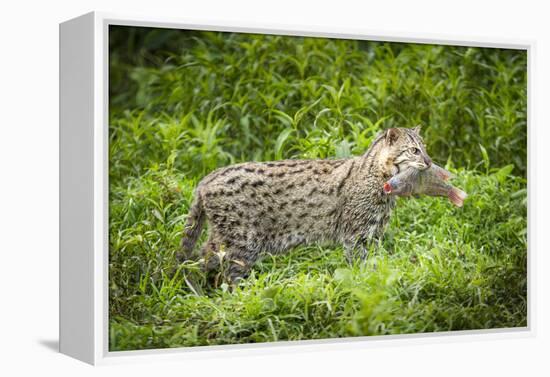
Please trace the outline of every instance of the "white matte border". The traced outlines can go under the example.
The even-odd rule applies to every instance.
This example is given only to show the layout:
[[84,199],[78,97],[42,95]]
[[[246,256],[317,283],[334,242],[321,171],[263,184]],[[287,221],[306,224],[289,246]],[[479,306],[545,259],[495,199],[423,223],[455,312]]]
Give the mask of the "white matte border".
[[[173,360],[250,355],[317,351],[330,349],[339,350],[362,348],[492,340],[534,337],[536,333],[534,273],[533,227],[534,209],[531,204],[534,200],[533,167],[531,158],[534,154],[532,139],[535,135],[532,123],[532,87],[535,44],[533,40],[523,40],[452,36],[439,34],[384,32],[362,29],[314,27],[310,25],[256,24],[252,23],[218,22],[210,20],[192,20],[94,12],[94,60],[94,202],[94,335],[94,364],[108,364]],[[109,25],[256,33],[397,42],[516,49],[526,50],[528,55],[528,107],[527,111],[528,143],[528,260],[528,300],[527,327],[411,334],[278,342],[257,344],[245,344],[112,352],[108,351],[108,155],[108,31]]]

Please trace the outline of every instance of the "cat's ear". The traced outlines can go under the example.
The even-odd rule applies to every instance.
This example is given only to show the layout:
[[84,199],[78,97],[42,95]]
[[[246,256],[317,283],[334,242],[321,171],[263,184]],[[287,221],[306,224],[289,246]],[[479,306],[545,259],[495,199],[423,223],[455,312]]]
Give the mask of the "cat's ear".
[[392,145],[399,137],[399,130],[396,128],[389,128],[385,133],[385,140],[388,145]]
[[414,133],[415,132],[418,135],[420,135],[420,133],[422,126],[420,125],[418,125],[412,129]]

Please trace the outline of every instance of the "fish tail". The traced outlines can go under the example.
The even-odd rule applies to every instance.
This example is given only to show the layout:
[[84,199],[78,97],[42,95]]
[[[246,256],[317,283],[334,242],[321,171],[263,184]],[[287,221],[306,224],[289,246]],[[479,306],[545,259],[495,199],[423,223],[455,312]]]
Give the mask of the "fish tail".
[[448,196],[449,200],[456,206],[458,207],[462,207],[464,201],[467,197],[467,193],[457,188],[454,187],[449,191]]

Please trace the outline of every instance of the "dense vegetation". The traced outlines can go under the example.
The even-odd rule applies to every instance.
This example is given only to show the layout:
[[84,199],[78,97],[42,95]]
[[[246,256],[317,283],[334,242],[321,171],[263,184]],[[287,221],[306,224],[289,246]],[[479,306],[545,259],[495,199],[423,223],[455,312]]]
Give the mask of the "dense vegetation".
[[[439,331],[524,326],[527,320],[526,238],[526,55],[523,51],[391,43],[117,27],[111,29],[110,80],[110,171],[110,349],[118,350]],[[400,199],[383,245],[365,264],[347,266],[341,248],[301,247],[284,256],[266,258],[255,267],[251,276],[232,292],[225,285],[215,290],[207,286],[196,262],[176,263],[175,256],[195,184],[212,169],[240,161],[303,158],[343,157],[362,154],[379,131],[392,126],[409,127],[421,124],[431,157],[457,174],[456,184],[470,195],[461,210],[440,198]]]

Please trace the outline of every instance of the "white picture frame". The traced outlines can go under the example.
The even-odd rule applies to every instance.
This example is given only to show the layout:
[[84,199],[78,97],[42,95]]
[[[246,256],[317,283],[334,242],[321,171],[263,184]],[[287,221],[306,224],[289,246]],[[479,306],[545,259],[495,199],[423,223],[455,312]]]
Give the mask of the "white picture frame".
[[[277,352],[294,352],[298,346],[301,350],[344,349],[352,347],[376,347],[395,342],[410,343],[465,341],[535,336],[533,281],[533,251],[528,249],[528,327],[491,330],[471,330],[459,332],[369,337],[186,348],[115,352],[108,351],[108,103],[108,31],[110,25],[142,26],[146,27],[243,32],[387,41],[520,49],[528,51],[528,100],[530,105],[534,42],[522,40],[498,40],[483,38],[467,38],[411,33],[383,33],[364,30],[330,29],[282,25],[265,25],[205,22],[200,23],[164,18],[152,18],[108,13],[92,12],[60,24],[60,352],[91,364],[105,364],[148,359],[165,359],[189,357],[225,357],[246,352],[258,354]],[[528,105],[528,149],[531,156],[531,108]],[[528,210],[528,226],[532,224],[532,211]],[[528,209],[531,205],[530,185],[528,185]],[[528,183],[532,172],[532,164],[528,164]]]

